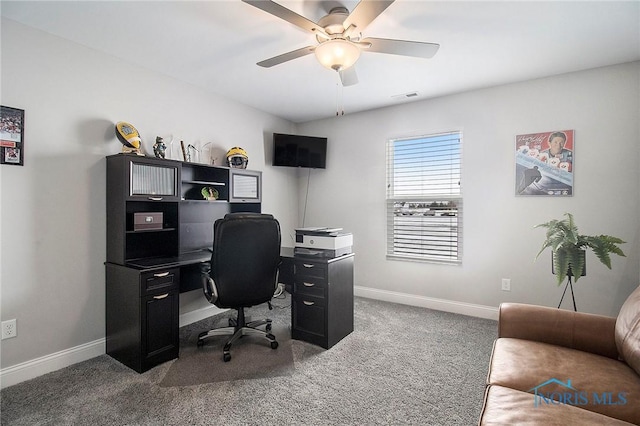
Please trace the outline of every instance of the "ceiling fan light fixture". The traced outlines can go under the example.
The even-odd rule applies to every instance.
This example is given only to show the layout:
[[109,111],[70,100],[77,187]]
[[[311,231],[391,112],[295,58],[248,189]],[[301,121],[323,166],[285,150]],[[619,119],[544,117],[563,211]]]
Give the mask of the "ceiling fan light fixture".
[[360,55],[360,48],[349,40],[341,38],[336,38],[322,42],[315,49],[315,53],[317,60],[325,67],[337,71],[345,70],[355,64]]

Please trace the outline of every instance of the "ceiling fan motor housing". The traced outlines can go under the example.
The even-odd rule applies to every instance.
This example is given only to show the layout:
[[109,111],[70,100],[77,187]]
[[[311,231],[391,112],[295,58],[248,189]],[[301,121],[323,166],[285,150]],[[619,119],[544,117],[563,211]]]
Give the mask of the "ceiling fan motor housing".
[[343,25],[344,22],[349,15],[349,11],[344,7],[335,7],[330,10],[329,14],[325,16],[318,21],[318,25],[324,28],[326,33],[330,35],[338,34],[342,34],[345,29]]

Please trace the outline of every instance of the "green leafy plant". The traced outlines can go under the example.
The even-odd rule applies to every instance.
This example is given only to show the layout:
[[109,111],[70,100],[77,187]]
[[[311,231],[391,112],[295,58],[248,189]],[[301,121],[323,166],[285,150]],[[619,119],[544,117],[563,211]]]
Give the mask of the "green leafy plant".
[[573,217],[570,213],[565,213],[565,218],[561,220],[554,220],[534,226],[537,228],[542,227],[547,228],[546,237],[541,249],[536,256],[536,260],[546,248],[550,247],[552,251],[553,266],[559,286],[569,274],[574,277],[576,282],[585,271],[585,258],[584,254],[587,248],[591,248],[598,258],[607,268],[611,269],[611,262],[610,253],[625,257],[625,253],[617,246],[626,242],[618,238],[607,235],[586,236],[579,233]]

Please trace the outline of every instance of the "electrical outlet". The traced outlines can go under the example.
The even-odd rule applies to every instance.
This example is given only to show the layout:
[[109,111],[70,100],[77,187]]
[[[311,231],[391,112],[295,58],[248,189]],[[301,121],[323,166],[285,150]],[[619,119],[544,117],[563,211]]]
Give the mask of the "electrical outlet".
[[511,286],[510,279],[506,278],[503,278],[502,281],[502,291],[509,291],[511,290]]
[[12,320],[3,321],[1,324],[2,329],[2,333],[1,338],[2,340],[15,337],[17,336],[17,328],[16,319],[12,319]]

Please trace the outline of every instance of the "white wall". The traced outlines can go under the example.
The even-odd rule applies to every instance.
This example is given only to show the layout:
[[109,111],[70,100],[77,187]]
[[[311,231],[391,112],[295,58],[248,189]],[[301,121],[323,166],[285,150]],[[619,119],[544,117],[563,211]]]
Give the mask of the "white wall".
[[[356,284],[364,294],[385,296],[386,292],[400,292],[408,303],[424,304],[424,298],[496,307],[505,300],[556,306],[562,293],[550,271],[550,254],[546,253],[534,264],[534,258],[544,239],[544,231],[533,226],[572,212],[583,234],[610,234],[625,239],[626,258],[613,257],[613,271],[607,270],[591,252],[587,258],[588,275],[575,286],[578,310],[614,316],[630,292],[638,286],[640,275],[639,245],[640,183],[640,63],[633,63],[481,90],[354,114],[297,125],[300,134],[329,136],[327,170],[314,170],[311,175],[306,226],[341,226],[354,234]],[[385,259],[385,144],[389,138],[436,133],[460,129],[463,133],[464,250],[462,266],[454,266],[392,260]],[[519,197],[515,195],[514,135],[556,130],[575,129],[575,195],[569,198]],[[512,292],[500,291],[501,278],[511,278]],[[306,175],[301,175],[299,186],[302,201],[306,188]]]
[[[273,213],[287,230],[297,225],[297,201],[295,172],[266,166],[271,156],[270,143],[264,136],[274,131],[289,132],[294,128],[292,123],[200,90],[162,75],[142,69],[84,47],[3,19],[1,31],[2,39],[2,105],[25,109],[25,167],[1,166],[1,318],[17,320],[18,337],[2,341],[1,367],[6,367],[98,340],[105,337],[105,295],[104,268],[106,239],[105,196],[106,181],[105,156],[122,150],[113,130],[115,122],[122,120],[133,123],[141,133],[146,150],[150,153],[156,135],[172,135],[188,143],[213,141],[224,151],[233,146],[243,146],[250,153],[249,168],[263,171],[263,211]],[[181,295],[181,311],[210,306],[199,291]]]

